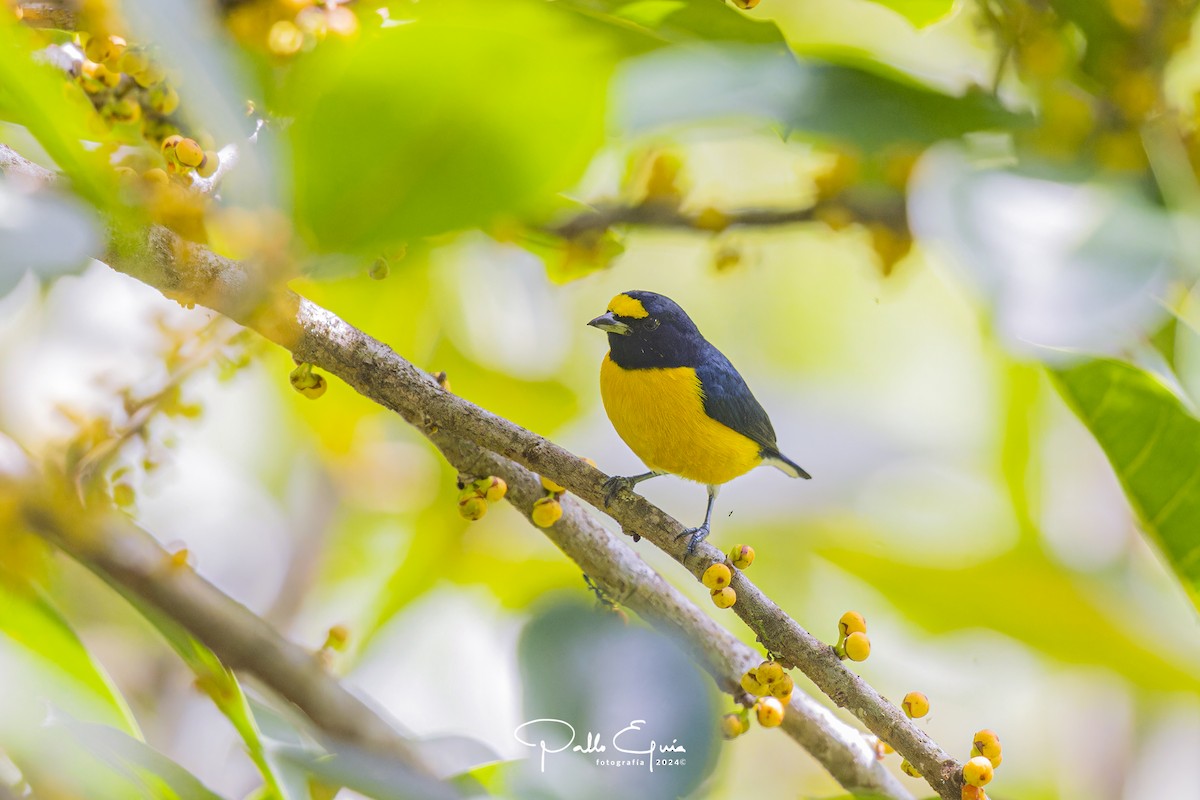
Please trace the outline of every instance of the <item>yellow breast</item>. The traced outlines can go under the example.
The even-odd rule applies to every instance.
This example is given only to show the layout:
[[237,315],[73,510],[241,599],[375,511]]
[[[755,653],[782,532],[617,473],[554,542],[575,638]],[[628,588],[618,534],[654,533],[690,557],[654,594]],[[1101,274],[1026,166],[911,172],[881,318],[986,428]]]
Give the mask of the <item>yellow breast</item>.
[[634,453],[652,470],[667,472],[707,484],[721,484],[741,475],[761,463],[760,447],[751,440],[705,414],[699,378],[692,368],[642,369],[626,370],[616,365],[606,353],[601,366],[600,387],[605,409],[617,432]]

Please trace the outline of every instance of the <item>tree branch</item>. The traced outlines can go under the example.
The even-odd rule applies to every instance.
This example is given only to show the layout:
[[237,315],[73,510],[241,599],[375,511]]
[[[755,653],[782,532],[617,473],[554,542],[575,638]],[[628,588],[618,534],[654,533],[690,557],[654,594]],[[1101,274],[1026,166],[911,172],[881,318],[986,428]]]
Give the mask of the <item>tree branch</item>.
[[[253,328],[305,361],[340,377],[361,394],[400,414],[428,435],[447,453],[466,458],[478,452],[454,450],[469,445],[497,454],[561,484],[583,500],[603,510],[603,473],[551,442],[441,389],[431,377],[382,344],[320,307],[289,292],[266,288],[251,268],[180,240],[166,229],[152,226],[143,241],[116,242],[107,256],[108,263],[178,300],[202,304]],[[848,709],[870,730],[909,760],[944,800],[959,800],[962,768],[906,716],[839,661],[832,648],[804,630],[738,570],[731,567],[738,599],[733,608],[768,650],[798,667],[837,705]],[[564,518],[549,530],[551,534],[581,536],[579,551],[565,539],[557,543],[616,597],[637,598],[640,591],[651,591],[663,613],[708,616],[695,607],[646,587],[667,585],[644,564],[631,574],[605,571],[588,553],[602,550],[616,559],[628,548],[596,523],[584,528],[587,513],[573,498],[564,498]],[[629,533],[643,536],[673,557],[698,578],[712,562],[726,560],[723,554],[704,542],[689,557],[684,540],[676,538],[685,527],[646,500],[624,491],[606,511]],[[831,739],[825,731],[812,730],[818,759],[841,781],[845,763],[859,762],[844,734]],[[44,183],[53,177],[0,144],[0,172],[41,170]],[[497,462],[492,473],[513,477],[514,486],[523,486],[521,474]],[[650,616],[659,607],[647,600],[648,620],[664,625],[666,618]],[[633,570],[640,561],[622,557],[614,562]],[[692,643],[704,651],[712,649],[708,635]],[[709,654],[709,659],[741,659],[736,653]],[[858,788],[858,778],[845,775],[848,788]],[[732,665],[740,669],[752,665],[745,661]],[[837,753],[843,762],[828,757]]]
[[297,707],[323,732],[338,742],[395,759],[410,770],[412,779],[429,798],[458,798],[460,794],[440,782],[409,743],[388,723],[323,668],[314,654],[284,639],[268,624],[186,566],[174,566],[170,555],[153,537],[120,514],[85,511],[65,478],[59,487],[51,477],[41,480],[0,475],[0,495],[15,502],[17,517],[27,527],[109,583],[129,593],[165,614],[211,650],[227,668],[248,673]]

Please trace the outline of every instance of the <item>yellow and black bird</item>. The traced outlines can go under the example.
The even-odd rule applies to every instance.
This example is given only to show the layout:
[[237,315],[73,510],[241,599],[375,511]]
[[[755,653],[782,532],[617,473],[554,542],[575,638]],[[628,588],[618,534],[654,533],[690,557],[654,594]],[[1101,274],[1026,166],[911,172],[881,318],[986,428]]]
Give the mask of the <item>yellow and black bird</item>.
[[762,464],[772,465],[795,479],[812,477],[802,468],[779,451],[771,421],[731,362],[702,336],[698,328],[678,304],[663,295],[645,291],[628,291],[613,297],[605,313],[587,323],[608,333],[610,350],[601,364],[600,387],[605,410],[618,434],[651,471],[633,477],[611,477],[604,487],[608,504],[620,490],[668,472],[707,485],[708,501],[703,524],[680,535],[691,535],[688,552],[709,534],[713,506],[720,486]]

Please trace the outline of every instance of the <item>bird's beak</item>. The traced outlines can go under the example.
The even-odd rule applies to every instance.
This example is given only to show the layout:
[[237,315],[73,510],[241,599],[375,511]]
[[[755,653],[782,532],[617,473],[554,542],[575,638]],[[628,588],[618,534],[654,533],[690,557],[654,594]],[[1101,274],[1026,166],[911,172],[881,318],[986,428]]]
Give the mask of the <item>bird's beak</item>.
[[612,312],[608,312],[590,321],[588,325],[610,333],[622,335],[629,335],[632,329],[627,325],[617,320]]

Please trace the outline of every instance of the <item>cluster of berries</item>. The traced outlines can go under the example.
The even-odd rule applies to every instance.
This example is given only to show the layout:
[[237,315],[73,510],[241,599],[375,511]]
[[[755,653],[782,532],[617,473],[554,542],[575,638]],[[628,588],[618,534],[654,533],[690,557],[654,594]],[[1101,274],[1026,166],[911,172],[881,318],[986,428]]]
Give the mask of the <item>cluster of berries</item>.
[[856,611],[848,611],[839,619],[839,639],[834,649],[839,658],[860,662],[865,661],[869,656],[871,649],[870,640],[866,633],[866,624],[864,616]]
[[720,728],[725,739],[733,739],[749,730],[749,712],[753,711],[760,725],[766,728],[777,727],[782,724],[786,707],[790,702],[794,688],[794,681],[778,661],[768,660],[746,672],[741,678],[740,685],[749,694],[756,698],[753,705],[738,712],[728,714],[721,718]]
[[[733,573],[728,565],[718,562],[709,566],[701,577],[702,584],[710,590],[710,595],[713,602],[718,608],[726,609],[732,607],[736,603],[737,595],[731,584]],[[738,569],[744,570],[754,562],[755,552],[751,545],[737,544],[728,552],[728,557],[731,564]]]
[[474,481],[468,484],[461,484],[458,505],[460,515],[471,521],[476,521],[480,519],[487,513],[490,503],[498,502],[505,497],[507,490],[507,484],[503,479],[496,476],[488,476]]

